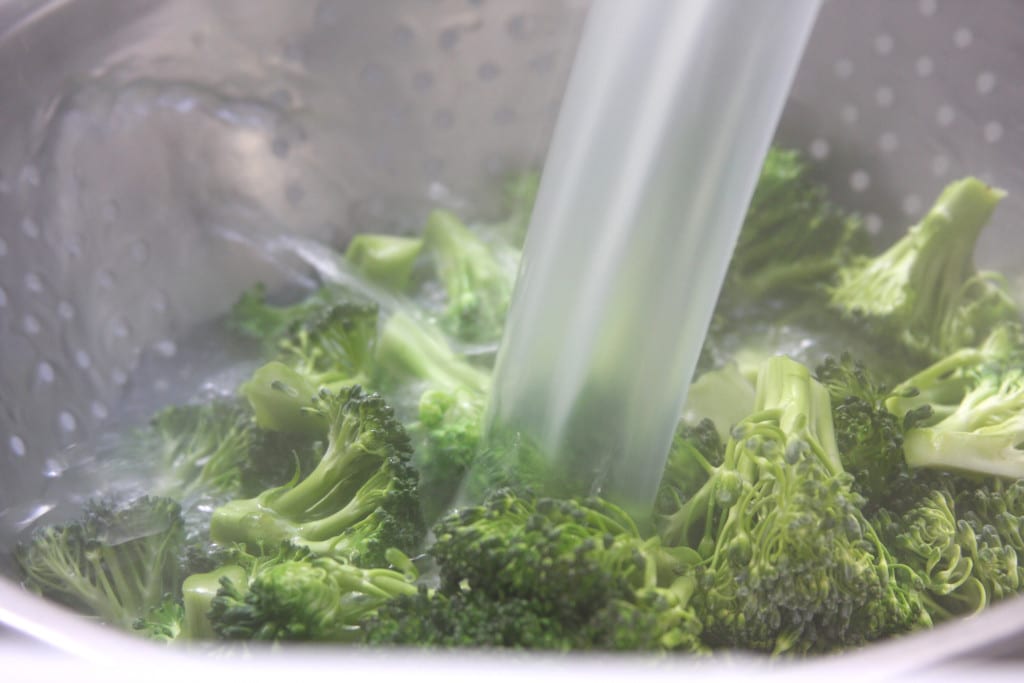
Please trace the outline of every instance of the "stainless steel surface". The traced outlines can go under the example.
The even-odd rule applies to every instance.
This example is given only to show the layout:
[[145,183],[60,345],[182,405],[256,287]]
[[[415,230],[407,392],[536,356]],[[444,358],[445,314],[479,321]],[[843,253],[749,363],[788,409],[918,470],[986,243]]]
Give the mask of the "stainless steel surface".
[[[271,260],[251,245],[270,235],[296,234],[338,244],[359,229],[413,230],[431,204],[442,203],[482,215],[494,210],[494,181],[508,170],[539,164],[548,140],[586,2],[582,0],[390,0],[386,2],[238,0],[108,0],[39,2],[0,0],[0,436],[0,548],[10,547],[19,532],[91,478],[102,475],[81,445],[103,431],[124,404],[163,400],[186,377],[201,376],[206,361],[178,357],[188,329],[224,311],[243,288],[258,280],[281,282],[305,271],[289,258]],[[779,141],[804,149],[842,202],[863,211],[882,242],[911,222],[947,180],[978,173],[1011,191],[978,251],[980,264],[1021,271],[1019,218],[1024,212],[1024,124],[1024,3],[1008,0],[969,3],[956,0],[829,0],[825,5],[779,131]],[[973,648],[1024,632],[1024,609],[1019,600],[963,626]],[[29,595],[12,603],[24,620],[48,619],[56,614]],[[914,650],[918,663],[963,652],[952,641]],[[140,379],[140,362],[158,369]],[[53,617],[60,630],[79,622]],[[15,569],[0,559],[0,570],[12,577]],[[0,578],[0,589],[10,592],[18,587]]]

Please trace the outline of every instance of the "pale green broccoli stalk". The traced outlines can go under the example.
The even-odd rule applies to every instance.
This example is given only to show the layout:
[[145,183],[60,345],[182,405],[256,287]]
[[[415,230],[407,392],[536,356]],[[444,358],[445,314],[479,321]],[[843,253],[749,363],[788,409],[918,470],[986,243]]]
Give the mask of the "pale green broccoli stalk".
[[408,463],[411,447],[408,436],[388,405],[376,394],[367,395],[356,385],[338,396],[323,390],[313,406],[327,425],[327,448],[315,469],[300,481],[265,491],[255,498],[234,500],[216,509],[211,520],[211,537],[215,542],[260,544],[286,542],[312,549],[316,553],[343,558],[366,565],[380,564],[388,547],[412,553],[421,539],[423,531],[419,508],[418,475]]
[[418,320],[405,312],[395,312],[383,326],[377,346],[377,357],[378,371],[392,378],[425,381],[430,388],[450,392],[466,390],[485,396],[489,389],[491,380],[489,373],[471,364],[454,351],[440,332],[427,323]]
[[946,187],[928,213],[888,250],[875,258],[863,258],[840,270],[838,282],[831,291],[830,305],[843,316],[874,331],[878,337],[895,340],[912,353],[925,358],[938,359],[960,348],[979,344],[999,322],[1019,320],[1020,315],[1012,299],[992,275],[977,273],[973,263],[973,252],[979,235],[1004,193],[974,178],[965,178]]
[[98,618],[106,623],[128,629],[139,619],[146,619],[170,597],[178,596],[180,588],[180,559],[184,545],[184,529],[180,506],[169,498],[144,497],[122,506],[111,501],[94,501],[87,506],[81,519],[66,525],[45,527],[36,532],[30,540],[16,548],[15,556],[24,573],[26,587]]
[[469,342],[496,341],[501,335],[515,280],[515,268],[501,263],[491,248],[453,214],[442,210],[435,210],[430,214],[424,232],[424,245],[436,264],[438,276],[445,290],[447,299],[446,308],[441,318],[441,326],[456,338]]
[[394,293],[402,293],[408,288],[411,274],[416,261],[423,247],[423,239],[377,233],[359,233],[351,239],[345,253],[345,258],[358,275],[375,284],[381,286]]

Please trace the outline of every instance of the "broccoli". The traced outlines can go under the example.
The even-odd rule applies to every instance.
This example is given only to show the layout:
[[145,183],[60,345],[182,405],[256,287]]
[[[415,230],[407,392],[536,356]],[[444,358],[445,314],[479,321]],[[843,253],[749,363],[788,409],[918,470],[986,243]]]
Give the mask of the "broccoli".
[[515,277],[514,265],[502,263],[491,248],[453,214],[442,210],[435,210],[429,216],[424,232],[424,246],[434,259],[439,279],[446,293],[447,305],[441,319],[442,327],[458,339],[469,342],[495,341],[500,337],[511,296]]
[[248,559],[245,578],[225,575],[220,578],[220,586],[211,601],[208,617],[212,630],[219,638],[227,640],[359,642],[362,638],[360,623],[372,615],[379,606],[396,596],[414,594],[416,574],[406,573],[413,564],[392,549],[387,558],[398,563],[402,571],[382,568],[365,569],[331,557],[320,557],[285,547],[274,555]]
[[727,298],[760,299],[773,294],[811,291],[832,279],[838,269],[848,264],[854,256],[865,253],[868,246],[867,234],[859,219],[840,210],[829,201],[824,187],[808,178],[808,168],[798,152],[773,147],[769,150],[749,207],[727,272],[723,296]]
[[30,540],[16,547],[15,556],[25,575],[25,585],[32,590],[95,616],[105,622],[128,629],[138,618],[146,619],[167,600],[167,595],[176,596],[180,589],[180,557],[184,543],[184,530],[180,506],[170,499],[146,496],[122,505],[110,500],[91,501],[86,507],[80,520],[68,524],[41,528]]
[[879,256],[859,259],[839,271],[838,281],[831,290],[830,305],[843,316],[874,331],[877,338],[896,340],[914,355],[934,361],[962,347],[977,345],[1001,322],[1018,320],[1020,316],[1014,303],[995,275],[976,272],[973,263],[973,251],[978,236],[1004,193],[972,177],[952,183],[946,187],[928,213],[900,240]]
[[376,233],[362,233],[353,236],[345,252],[345,258],[359,276],[394,293],[403,293],[408,287],[413,267],[423,247],[423,240],[419,238],[407,237]]
[[146,615],[135,620],[132,624],[132,628],[146,638],[153,641],[167,643],[173,642],[182,636],[184,617],[184,608],[181,602],[176,598],[168,596],[162,602],[150,610]]
[[[696,448],[686,450],[695,461],[685,469],[692,474],[704,469],[707,478],[696,492],[680,491],[676,511],[661,516],[661,539],[666,544],[684,544],[696,549],[703,560],[698,569],[699,587],[691,601],[704,626],[705,641],[710,645],[776,652],[826,651],[862,643],[930,623],[914,584],[909,583],[861,511],[865,500],[852,490],[852,477],[843,470],[833,430],[828,390],[811,378],[808,368],[783,356],[765,362],[758,377],[755,411],[732,430],[721,464],[716,466]],[[683,479],[691,490],[694,486],[689,475]]]
[[932,468],[1014,478],[1024,477],[1024,452],[1019,447],[1024,441],[1024,379],[1021,331],[1017,324],[998,326],[980,346],[959,349],[912,376],[897,386],[886,400],[886,408],[901,417],[906,427],[903,448],[907,465],[912,468]]
[[408,462],[411,449],[409,438],[389,407],[378,394],[365,394],[358,385],[338,394],[322,391],[314,403],[315,409],[328,426],[326,450],[315,469],[300,481],[265,491],[254,498],[233,500],[216,509],[211,520],[211,538],[217,543],[273,543],[287,541],[309,548],[320,554],[343,558],[365,565],[379,565],[387,548],[392,547],[411,553],[422,536],[417,475]]
[[927,606],[934,621],[941,621],[956,615],[976,613],[994,601],[1016,593],[1024,586],[1024,567],[1018,563],[1024,549],[1021,531],[1024,521],[1024,481],[1008,484],[995,480],[981,482],[948,476],[941,479],[915,482],[916,501],[900,514],[886,509],[880,510],[874,522],[883,538],[900,561],[914,571],[927,591]]
[[833,420],[837,446],[844,469],[853,475],[853,489],[867,500],[866,514],[890,499],[907,484],[909,473],[903,454],[904,433],[901,419],[887,410],[885,404],[891,393],[862,363],[855,361],[846,353],[837,359],[829,357],[816,368],[815,375],[828,391],[831,400]]
[[264,284],[258,284],[244,292],[231,310],[226,321],[227,327],[242,336],[261,342],[265,349],[273,352],[279,340],[286,336],[295,325],[309,319],[319,312],[332,306],[340,295],[340,289],[332,285],[324,286],[310,293],[295,304],[287,305],[277,305],[268,303]]
[[663,649],[698,651],[700,626],[688,605],[694,586],[692,578],[681,577],[687,560],[662,549],[656,540],[644,541],[630,517],[614,506],[598,499],[579,501],[529,497],[499,489],[482,505],[454,511],[440,521],[435,530],[436,541],[430,551],[440,569],[440,585],[436,591],[423,590],[388,603],[366,625],[368,643],[386,644],[568,650]]

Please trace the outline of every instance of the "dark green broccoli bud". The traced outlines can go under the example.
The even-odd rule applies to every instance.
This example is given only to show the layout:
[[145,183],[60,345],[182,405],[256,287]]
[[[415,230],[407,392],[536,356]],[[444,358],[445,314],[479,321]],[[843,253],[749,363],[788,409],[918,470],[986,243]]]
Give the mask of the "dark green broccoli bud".
[[219,638],[230,640],[356,642],[363,639],[359,624],[369,618],[381,605],[397,596],[416,594],[415,577],[389,569],[363,569],[333,558],[309,556],[289,559],[277,559],[259,564],[245,583],[227,576],[220,578],[220,587],[210,606],[209,617],[213,630]]
[[345,252],[345,259],[361,277],[394,293],[403,293],[408,287],[413,267],[422,249],[423,239],[377,233],[361,233],[352,237]]
[[837,445],[844,468],[854,476],[854,490],[867,500],[866,514],[890,500],[892,495],[906,486],[909,474],[903,455],[903,431],[900,418],[885,409],[885,401],[889,396],[889,390],[875,379],[863,364],[844,354],[839,360],[829,357],[816,369],[816,377],[829,391]]
[[501,263],[489,246],[455,216],[447,211],[435,210],[429,216],[424,232],[424,245],[435,261],[438,275],[447,295],[447,306],[441,318],[442,327],[458,339],[471,342],[493,341],[500,337],[511,296],[515,278],[515,265]]
[[865,253],[869,245],[867,233],[859,219],[840,210],[829,201],[825,186],[809,179],[807,165],[797,151],[772,148],[768,154],[741,230],[726,277],[723,296],[727,298],[759,299],[769,295],[790,291],[810,291],[831,280],[838,269],[849,264],[854,256]]
[[36,532],[30,540],[16,547],[15,556],[25,575],[25,585],[32,590],[99,618],[105,622],[128,630],[138,618],[145,618],[165,601],[167,595],[176,596],[180,589],[180,555],[185,541],[180,505],[166,498],[144,497],[123,505],[108,501],[93,501],[87,505],[80,520],[65,525],[45,527]]
[[598,498],[579,501],[521,496],[506,490],[494,492],[483,505],[459,509],[442,519],[435,529],[436,541],[430,551],[440,569],[440,588],[397,600],[384,608],[368,628],[368,641],[374,643],[538,649],[698,649],[700,625],[689,606],[693,585],[680,577],[690,569],[687,556],[663,550],[655,539],[643,541],[632,519],[624,511]]
[[323,391],[316,400],[315,409],[328,427],[325,452],[315,469],[307,476],[282,487],[266,490],[254,498],[233,500],[215,510],[211,522],[211,538],[218,543],[273,543],[285,541],[314,549],[318,553],[370,564],[377,563],[387,544],[395,543],[400,550],[411,553],[422,534],[416,473],[407,463],[412,448],[408,436],[388,405],[378,394],[364,394],[358,385],[338,395]]
[[701,488],[661,521],[663,543],[690,545],[705,559],[697,571],[700,583],[691,603],[704,624],[704,640],[713,646],[777,652],[827,651],[863,643],[930,623],[915,587],[906,583],[892,557],[862,513],[864,499],[852,490],[852,477],[843,470],[835,440],[828,391],[813,379],[805,366],[783,357],[768,359],[759,372],[754,413],[734,428],[720,466],[714,467]]
[[1004,193],[972,177],[949,184],[926,215],[900,240],[878,257],[861,259],[840,271],[838,282],[831,292],[831,306],[842,315],[874,330],[880,338],[896,340],[911,352],[925,358],[938,359],[960,348],[979,344],[997,324],[1020,320],[1020,314],[1006,290],[993,275],[976,273],[973,263],[973,252],[978,236]]

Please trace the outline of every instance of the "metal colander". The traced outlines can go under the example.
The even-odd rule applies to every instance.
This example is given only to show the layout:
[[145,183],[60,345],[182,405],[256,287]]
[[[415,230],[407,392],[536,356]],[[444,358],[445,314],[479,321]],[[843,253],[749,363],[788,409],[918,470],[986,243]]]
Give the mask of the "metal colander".
[[[308,277],[309,268],[296,254],[268,249],[280,235],[301,236],[340,246],[356,230],[415,231],[429,208],[443,204],[475,217],[496,211],[495,186],[506,173],[541,164],[587,4],[584,0],[202,1],[115,0],[67,1],[0,0],[0,445],[0,548],[9,547],[26,525],[59,513],[59,504],[105,474],[88,446],[121,415],[138,416],[197,386],[223,358],[193,330],[226,311],[242,290],[260,280],[275,285]],[[861,211],[882,244],[911,224],[949,180],[972,173],[1010,190],[979,247],[979,264],[1020,273],[1018,217],[1024,214],[1024,123],[1024,4],[1014,0],[830,0],[825,3],[778,133],[778,142],[804,150],[840,203]],[[9,607],[0,616],[13,624],[57,622],[64,617],[0,579]],[[996,609],[984,632],[939,651],[948,655],[1013,634],[1013,612]]]

